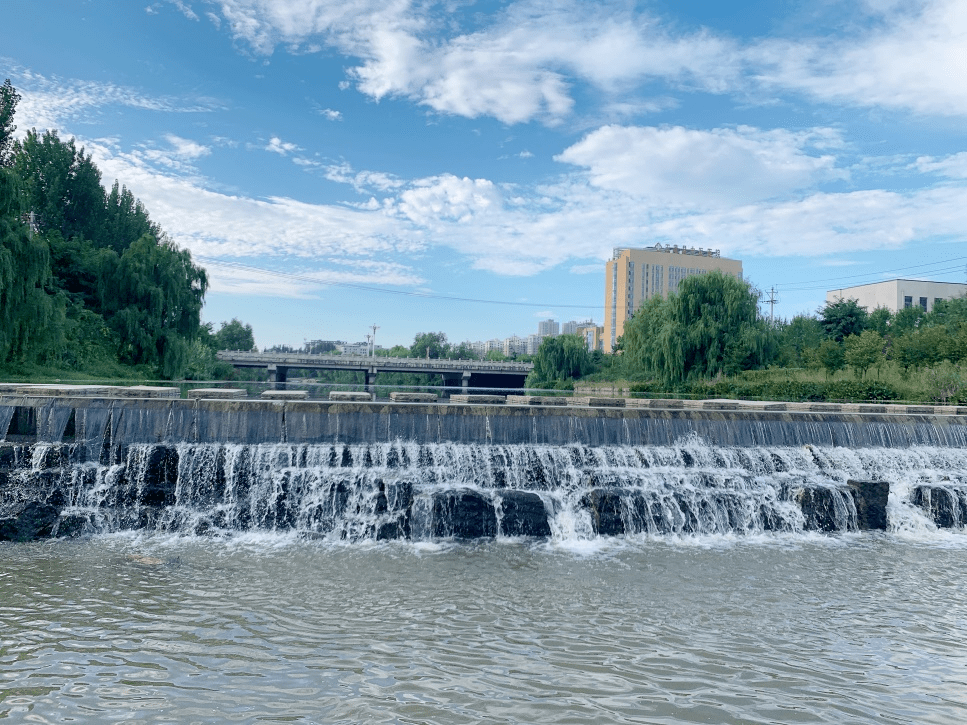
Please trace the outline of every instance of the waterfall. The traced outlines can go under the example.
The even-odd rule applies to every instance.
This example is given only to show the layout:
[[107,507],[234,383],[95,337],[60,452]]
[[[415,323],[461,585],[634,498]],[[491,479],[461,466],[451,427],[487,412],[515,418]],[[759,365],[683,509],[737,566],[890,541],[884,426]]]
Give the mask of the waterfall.
[[670,446],[611,446],[387,442],[366,444],[234,444],[200,443],[105,445],[96,458],[83,443],[6,445],[0,461],[0,518],[28,499],[55,503],[72,531],[106,532],[139,529],[196,535],[254,531],[293,532],[333,541],[362,541],[531,536],[562,540],[596,537],[729,534],[750,535],[771,532],[849,532],[857,529],[857,513],[848,480],[891,481],[891,518],[918,521],[922,527],[962,528],[967,522],[967,450],[956,448],[849,448],[813,446],[717,446],[691,435]]

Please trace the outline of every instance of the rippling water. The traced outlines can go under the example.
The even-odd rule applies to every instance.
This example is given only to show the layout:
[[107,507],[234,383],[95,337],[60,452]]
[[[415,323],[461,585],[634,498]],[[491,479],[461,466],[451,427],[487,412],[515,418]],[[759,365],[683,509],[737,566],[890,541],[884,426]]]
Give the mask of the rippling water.
[[82,541],[0,546],[0,716],[14,722],[561,723],[961,723],[967,720],[967,605],[963,585],[964,535],[911,542],[893,535],[589,543],[584,550],[515,542],[448,545],[339,546],[268,536],[221,541],[116,535]]

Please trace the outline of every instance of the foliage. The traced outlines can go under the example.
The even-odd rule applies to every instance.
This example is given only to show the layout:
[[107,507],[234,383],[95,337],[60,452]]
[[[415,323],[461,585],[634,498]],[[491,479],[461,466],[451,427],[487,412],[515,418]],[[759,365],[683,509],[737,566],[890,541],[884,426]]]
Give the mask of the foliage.
[[527,379],[526,386],[530,388],[546,387],[549,383],[555,385],[581,377],[591,371],[592,363],[585,341],[580,335],[559,335],[544,338],[534,359],[534,368]]
[[215,350],[243,351],[248,352],[256,349],[252,325],[243,323],[238,318],[234,318],[229,322],[222,322],[220,328],[212,337],[213,346]]
[[126,249],[114,269],[106,272],[101,306],[111,313],[108,322],[117,333],[122,343],[119,351],[121,361],[131,364],[147,364],[157,368],[161,375],[168,378],[180,376],[187,362],[189,342],[198,334],[200,312],[207,283],[206,273],[192,264],[189,253],[167,242],[160,243],[148,234]]
[[8,166],[10,159],[10,153],[13,146],[13,132],[17,129],[13,122],[16,107],[21,97],[13,87],[8,78],[0,88],[0,167]]
[[0,168],[0,362],[37,360],[59,348],[64,324],[64,300],[47,292],[51,277],[48,247],[42,240],[34,238],[29,229],[21,220],[22,211],[19,179],[9,170]]
[[816,351],[815,357],[820,366],[826,371],[827,377],[831,377],[835,372],[845,367],[845,353],[842,345],[838,342],[832,339],[827,339],[822,341]]
[[824,332],[822,325],[818,319],[809,315],[797,315],[788,324],[780,325],[777,331],[778,337],[779,358],[785,366],[794,367],[805,367],[809,362],[809,352],[818,347],[822,340]]
[[449,347],[446,334],[442,332],[429,332],[425,333],[418,333],[415,337],[414,342],[410,348],[410,356],[414,358],[426,358],[431,359],[446,358],[449,351]]
[[631,376],[640,369],[657,378],[667,385],[675,385],[687,380],[706,378],[724,374],[728,375],[765,365],[776,353],[776,339],[772,328],[758,316],[758,293],[746,282],[716,271],[708,274],[689,277],[682,281],[677,292],[664,299],[654,296],[640,308],[626,325],[623,340],[625,366]]
[[866,327],[868,315],[866,309],[860,306],[855,298],[831,303],[827,302],[824,308],[820,311],[821,323],[826,338],[839,342],[843,341],[845,337],[860,334]]
[[946,404],[951,401],[958,402],[967,392],[967,372],[961,366],[957,366],[947,361],[945,361],[939,365],[927,371],[927,383],[930,396],[932,400]]
[[846,338],[844,355],[845,361],[858,375],[862,380],[869,368],[880,363],[883,358],[883,339],[875,330],[866,330],[859,335],[853,335]]

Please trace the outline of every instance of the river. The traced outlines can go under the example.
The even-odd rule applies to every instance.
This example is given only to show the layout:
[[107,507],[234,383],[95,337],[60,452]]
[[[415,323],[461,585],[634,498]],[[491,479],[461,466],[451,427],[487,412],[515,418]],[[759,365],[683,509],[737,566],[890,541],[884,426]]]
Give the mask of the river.
[[138,532],[101,534],[79,540],[0,545],[0,718],[22,723],[956,723],[967,722],[967,604],[963,576],[967,537],[958,532],[907,531],[875,533],[599,537],[582,541],[500,539],[461,543],[433,542],[340,543],[307,540],[296,534],[249,532],[217,538]]

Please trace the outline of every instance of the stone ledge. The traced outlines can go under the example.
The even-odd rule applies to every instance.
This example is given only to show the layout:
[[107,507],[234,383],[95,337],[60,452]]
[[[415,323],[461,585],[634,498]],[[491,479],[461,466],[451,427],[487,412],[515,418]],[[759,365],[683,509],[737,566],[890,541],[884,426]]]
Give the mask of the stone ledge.
[[451,403],[468,404],[485,404],[498,405],[503,404],[507,401],[507,396],[499,395],[473,394],[456,394],[449,397]]
[[593,407],[625,407],[625,398],[597,397],[574,397],[567,400],[567,405]]
[[128,387],[117,387],[109,394],[113,397],[130,398],[146,398],[177,399],[181,397],[180,389],[176,387],[142,386],[130,386]]
[[562,406],[567,404],[568,399],[563,397],[555,396],[541,396],[519,395],[508,395],[505,402],[509,405],[525,405]]
[[247,397],[247,392],[243,389],[219,388],[198,388],[187,391],[187,398],[192,399],[243,399]]
[[302,390],[266,390],[260,394],[260,398],[274,400],[303,400],[308,399],[308,391]]
[[625,406],[629,408],[666,409],[681,409],[685,407],[685,401],[680,399],[651,399],[629,398],[625,400]]
[[394,402],[423,403],[438,402],[438,396],[434,393],[404,392],[390,392],[390,400]]
[[328,398],[334,401],[364,402],[369,402],[373,400],[373,396],[369,393],[358,391],[330,391]]

